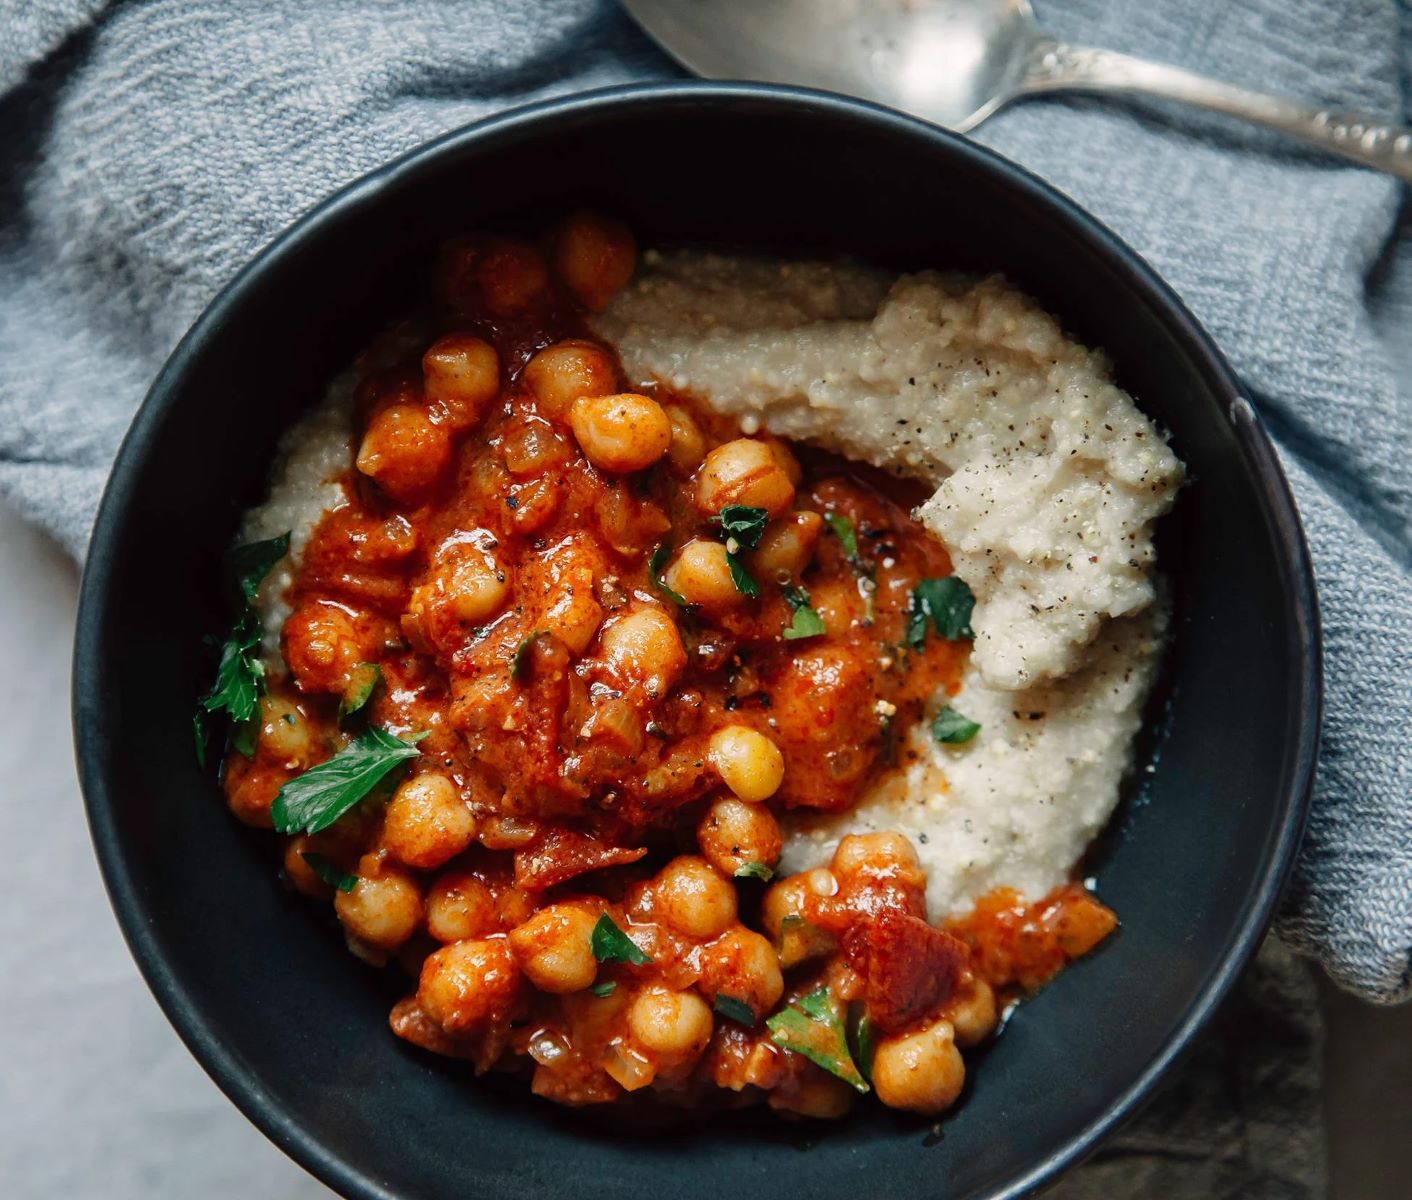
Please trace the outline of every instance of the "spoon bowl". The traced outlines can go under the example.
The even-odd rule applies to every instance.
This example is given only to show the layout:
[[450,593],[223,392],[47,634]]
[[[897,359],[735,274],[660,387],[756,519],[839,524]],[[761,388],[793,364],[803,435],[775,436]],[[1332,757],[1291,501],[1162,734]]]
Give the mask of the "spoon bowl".
[[624,8],[680,63],[704,77],[801,85],[869,99],[966,133],[1006,104],[1027,94],[1061,91],[1138,95],[1182,102],[1261,125],[1362,165],[1412,182],[1412,130],[1368,115],[1322,108],[1208,79],[1192,72],[1111,51],[1064,45],[1047,36],[1036,22],[1029,0],[620,0]]

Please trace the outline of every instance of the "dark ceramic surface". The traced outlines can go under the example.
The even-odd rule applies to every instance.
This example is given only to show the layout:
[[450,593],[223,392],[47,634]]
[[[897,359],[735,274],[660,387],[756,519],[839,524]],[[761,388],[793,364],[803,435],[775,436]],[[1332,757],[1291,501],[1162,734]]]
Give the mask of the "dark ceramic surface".
[[[126,937],[154,993],[193,1052],[233,1100],[282,1148],[333,1186],[354,1197],[809,1198],[1015,1196],[1049,1179],[1131,1112],[1211,1011],[1258,944],[1297,844],[1310,785],[1318,717],[1317,617],[1308,562],[1291,501],[1269,444],[1229,369],[1187,312],[1130,249],[1043,184],[983,149],[916,121],[852,101],[759,86],[672,84],[553,101],[457,132],[371,175],[329,200],[266,250],[212,304],[163,369],[123,446],[98,519],[83,588],[73,687],[78,758],[98,856]],[[327,914],[287,896],[277,882],[274,839],[238,827],[193,759],[190,714],[211,667],[201,639],[221,626],[217,564],[243,509],[259,500],[277,437],[399,305],[440,237],[478,224],[533,222],[584,201],[626,216],[647,244],[663,239],[857,255],[897,265],[999,269],[1040,297],[1078,337],[1109,350],[1121,380],[1168,427],[1194,478],[1161,535],[1162,564],[1175,583],[1176,635],[1150,753],[1160,765],[1123,809],[1097,869],[1099,891],[1124,919],[1121,934],[1023,1008],[974,1072],[963,1101],[929,1138],[926,1127],[873,1110],[835,1127],[789,1127],[760,1112],[689,1131],[634,1136],[618,1122],[589,1122],[415,1052],[387,1033],[385,1013],[397,988],[349,956]]]

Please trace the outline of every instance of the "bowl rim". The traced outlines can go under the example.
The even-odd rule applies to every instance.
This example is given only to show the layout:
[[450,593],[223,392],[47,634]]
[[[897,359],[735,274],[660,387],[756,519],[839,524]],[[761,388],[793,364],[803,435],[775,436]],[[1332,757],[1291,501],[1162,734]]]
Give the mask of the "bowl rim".
[[1273,446],[1240,381],[1204,329],[1155,270],[1114,232],[1041,178],[984,145],[898,110],[826,91],[772,84],[680,80],[610,86],[515,107],[436,136],[329,194],[271,240],[217,293],[168,357],[149,389],[118,449],[96,516],[81,582],[71,680],[75,754],[95,854],[119,927],[146,983],[188,1050],[236,1107],[290,1158],[340,1194],[361,1200],[395,1200],[396,1193],[370,1174],[319,1143],[242,1065],[239,1055],[221,1043],[163,954],[146,921],[139,883],[118,851],[117,809],[105,778],[105,737],[85,719],[80,700],[103,674],[102,614],[108,608],[115,562],[113,546],[150,453],[150,442],[189,370],[231,311],[260,286],[267,268],[326,226],[379,203],[382,194],[441,159],[479,144],[522,138],[584,115],[626,114],[661,105],[775,106],[908,134],[965,161],[1056,215],[1098,258],[1139,286],[1217,396],[1225,396],[1235,437],[1251,462],[1254,484],[1271,517],[1273,538],[1297,644],[1295,719],[1284,762],[1290,789],[1277,823],[1272,827],[1252,900],[1204,987],[1150,1062],[1104,1112],[991,1193],[990,1200],[1016,1200],[1078,1163],[1139,1109],[1166,1071],[1179,1060],[1254,957],[1294,863],[1311,801],[1322,712],[1320,620],[1312,564],[1292,493]]

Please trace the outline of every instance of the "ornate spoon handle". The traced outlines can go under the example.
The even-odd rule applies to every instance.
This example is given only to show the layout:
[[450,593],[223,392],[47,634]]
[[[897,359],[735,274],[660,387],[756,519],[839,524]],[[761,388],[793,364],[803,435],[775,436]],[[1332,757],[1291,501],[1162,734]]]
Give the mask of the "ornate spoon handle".
[[1026,92],[1065,90],[1146,94],[1183,102],[1237,117],[1288,135],[1366,166],[1412,183],[1412,129],[1366,115],[1319,107],[1230,85],[1178,68],[1110,51],[1045,42],[1037,46],[1020,89]]

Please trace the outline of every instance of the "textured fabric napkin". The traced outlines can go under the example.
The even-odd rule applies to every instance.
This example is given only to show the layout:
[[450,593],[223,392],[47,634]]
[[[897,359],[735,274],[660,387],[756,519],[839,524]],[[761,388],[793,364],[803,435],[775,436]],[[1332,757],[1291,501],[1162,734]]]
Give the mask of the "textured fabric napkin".
[[[559,93],[676,73],[608,0],[129,0],[0,0],[0,491],[81,557],[109,461],[137,402],[179,335],[252,252],[331,189],[433,135],[508,106]],[[1404,604],[1412,571],[1412,245],[1398,184],[1222,120],[1165,107],[1054,100],[1016,106],[986,124],[977,136],[1073,195],[1150,259],[1198,314],[1255,393],[1298,496],[1316,562],[1325,629],[1327,709],[1314,814],[1279,927],[1289,946],[1320,961],[1339,983],[1376,1001],[1394,1002],[1412,991],[1412,772],[1406,743],[1412,702],[1412,620]],[[1320,1031],[1306,973],[1278,946],[1269,946],[1226,1017],[1150,1112],[1065,1185],[1071,1195],[1314,1196],[1323,1188],[1315,1067]],[[1412,17],[1405,0],[1169,0],[1038,0],[1039,16],[1057,36],[1174,62],[1240,83],[1390,115],[1404,114]]]

